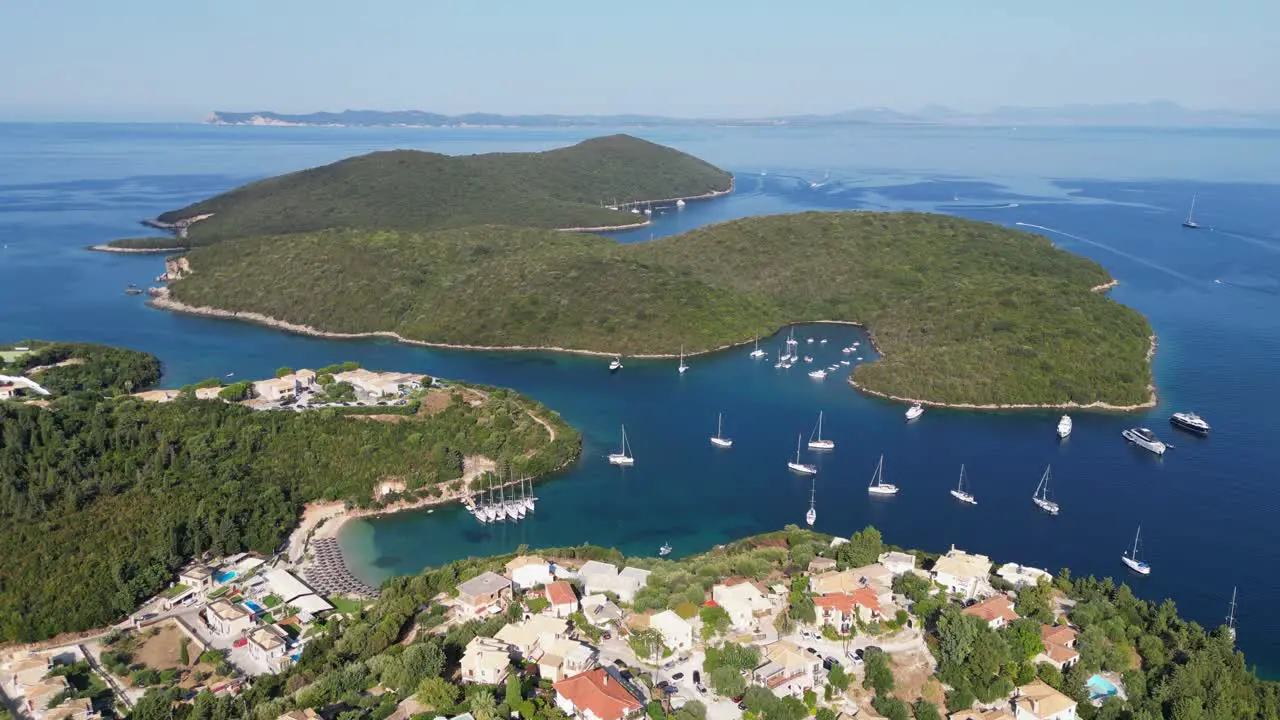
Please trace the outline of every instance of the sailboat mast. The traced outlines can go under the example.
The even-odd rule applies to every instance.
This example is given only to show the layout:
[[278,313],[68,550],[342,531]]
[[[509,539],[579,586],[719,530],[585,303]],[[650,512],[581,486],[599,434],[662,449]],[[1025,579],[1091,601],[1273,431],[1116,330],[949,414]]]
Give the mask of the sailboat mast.
[[1235,618],[1237,595],[1238,588],[1233,586],[1233,592],[1231,602],[1229,608],[1229,613],[1227,617],[1227,627],[1233,631],[1235,630]]
[[1141,526],[1139,525],[1135,534],[1135,538],[1133,547],[1132,552],[1131,550],[1133,559],[1137,560],[1137,554],[1140,535]]
[[722,413],[718,413],[717,433],[716,437],[720,438],[722,434]]
[[963,492],[964,486],[963,488],[965,469],[964,464],[962,464],[960,472],[957,490]]

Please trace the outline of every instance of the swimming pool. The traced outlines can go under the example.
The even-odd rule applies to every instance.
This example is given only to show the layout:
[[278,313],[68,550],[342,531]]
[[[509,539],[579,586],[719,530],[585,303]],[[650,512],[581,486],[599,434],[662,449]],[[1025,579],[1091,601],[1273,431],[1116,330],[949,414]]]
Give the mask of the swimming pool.
[[220,584],[224,584],[232,580],[239,574],[234,571],[222,571],[214,574],[214,580]]
[[1100,674],[1095,674],[1088,679],[1086,684],[1090,695],[1090,700],[1095,700],[1116,695],[1118,691],[1114,684]]
[[261,616],[266,612],[266,608],[251,600],[245,600],[244,604],[257,615]]

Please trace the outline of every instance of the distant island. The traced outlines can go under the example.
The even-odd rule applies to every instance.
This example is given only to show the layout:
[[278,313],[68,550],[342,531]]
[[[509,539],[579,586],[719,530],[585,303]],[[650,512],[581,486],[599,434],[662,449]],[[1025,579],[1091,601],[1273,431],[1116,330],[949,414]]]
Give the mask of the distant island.
[[468,127],[650,127],[677,126],[795,126],[879,124],[930,124],[1008,127],[1031,126],[1198,127],[1280,128],[1280,113],[1239,111],[1222,109],[1189,109],[1167,100],[1135,103],[1087,104],[1029,107],[1005,106],[979,112],[963,111],[934,104],[910,113],[885,107],[860,108],[834,113],[731,117],[686,118],[635,114],[594,115],[508,115],[492,113],[473,113],[450,115],[418,110],[387,111],[355,110],[291,114],[270,111],[240,112],[215,111],[204,120],[207,124],[285,127],[398,127],[415,128]]
[[597,230],[643,225],[656,203],[673,207],[676,203],[717,197],[732,191],[732,175],[685,153],[624,134],[590,139],[568,147],[537,153],[505,153],[459,156],[409,150],[377,152],[302,171],[258,181],[166,214],[144,224],[169,231],[174,236],[122,239],[108,244],[108,249],[131,250],[202,246],[233,238],[338,229],[424,231],[492,224],[558,229]]
[[478,348],[547,348],[586,352],[674,356],[681,346],[692,354],[748,342],[795,321],[855,322],[869,327],[883,359],[857,368],[851,377],[860,389],[887,396],[978,407],[1092,405],[1130,410],[1154,403],[1149,358],[1155,338],[1143,316],[1100,293],[1114,282],[1097,262],[1060,250],[1040,236],[975,221],[921,213],[811,212],[736,220],[645,243],[623,245],[604,237],[495,226],[429,232],[338,230],[236,240],[199,248],[169,265],[176,280],[155,302],[163,308],[265,322],[298,332],[337,335],[385,334],[405,341]]
[[[160,362],[147,352],[80,343],[23,341],[0,346],[0,375],[30,378],[48,394],[26,387],[15,397],[0,397],[0,424],[5,432],[0,467],[0,643],[32,641],[106,625],[132,612],[140,601],[164,589],[184,562],[206,552],[272,554],[297,524],[305,505],[322,501],[355,511],[457,500],[486,472],[502,469],[507,477],[542,477],[568,465],[580,452],[580,435],[549,408],[509,390],[409,376],[364,372],[353,363],[312,370],[279,369],[276,378],[223,384],[217,377],[172,391],[144,390],[159,380]],[[305,387],[313,410],[294,412],[298,386]],[[413,378],[411,385],[394,385],[396,378]]]

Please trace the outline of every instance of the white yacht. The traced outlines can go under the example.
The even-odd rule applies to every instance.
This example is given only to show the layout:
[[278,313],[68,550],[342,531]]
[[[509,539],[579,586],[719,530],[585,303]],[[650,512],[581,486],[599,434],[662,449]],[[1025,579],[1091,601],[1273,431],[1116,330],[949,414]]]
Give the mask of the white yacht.
[[664,543],[659,550],[659,555],[664,557],[668,555],[672,552],[673,548],[668,543]]
[[905,416],[907,421],[911,421],[917,419],[923,414],[924,410],[923,406],[919,403],[915,403],[906,411]]
[[840,365],[844,366],[848,366],[852,363],[848,360],[840,360]]
[[611,372],[615,372],[623,368],[623,365],[619,356],[615,356],[612,360],[609,365],[609,369]]
[[806,514],[805,519],[808,526],[813,526],[816,521],[816,507],[815,503],[816,495],[816,477],[811,479],[811,502],[810,507]]
[[758,335],[755,340],[754,350],[750,354],[749,352],[749,357],[754,358],[760,358],[764,357],[767,353],[759,348]]
[[631,451],[625,430],[624,424],[621,431],[621,440],[619,452],[608,455],[608,460],[610,464],[625,466],[629,466],[634,464],[634,458],[631,453]]
[[812,344],[815,342],[815,338],[810,337],[806,339],[806,343],[808,344]]
[[1060,438],[1064,439],[1068,437],[1071,433],[1073,426],[1072,420],[1069,415],[1064,414],[1060,419],[1057,428],[1057,433]]
[[1171,424],[1175,427],[1195,434],[1205,436],[1209,434],[1210,430],[1209,424],[1194,412],[1177,412],[1172,415],[1170,419]]
[[1048,465],[1033,495],[1033,502],[1044,511],[1055,516],[1059,514],[1059,505],[1055,502],[1049,500],[1049,484],[1051,476],[1051,471]]
[[851,354],[855,351],[853,347],[844,347],[846,348],[842,348],[841,352],[844,354]]
[[808,443],[808,448],[815,450],[831,450],[835,448],[834,441],[822,438],[823,412],[820,411],[816,426],[811,433],[811,437]]
[[1126,440],[1155,454],[1162,456],[1168,447],[1168,445],[1157,438],[1152,431],[1146,428],[1132,428],[1122,431],[1122,435]]
[[721,448],[731,448],[733,440],[722,436],[722,413],[718,414],[717,431],[716,435],[710,438],[711,445]]
[[819,344],[820,344],[824,345],[828,343],[828,339],[827,338],[823,338],[819,340]]
[[898,491],[896,485],[883,482],[883,453],[879,459],[874,475],[868,487],[868,493],[875,495],[896,495]]
[[817,369],[808,373],[808,377],[815,379],[825,379],[828,371],[821,369]]
[[818,472],[816,466],[809,464],[800,463],[800,454],[801,450],[802,436],[798,435],[797,440],[797,447],[795,460],[787,463],[788,469],[801,474],[808,475],[814,475]]
[[814,359],[812,356],[807,356],[806,354],[803,359],[805,363],[813,363]]
[[686,201],[683,199],[677,199],[676,204],[677,209],[683,209],[686,205]]
[[681,345],[680,352],[680,356],[678,368],[678,374],[684,374],[690,367],[685,363],[684,358],[683,345]]
[[965,466],[962,464],[957,488],[950,491],[950,494],[962,502],[972,505],[976,505],[977,501],[973,494],[966,489],[966,482]]
[[1138,554],[1140,539],[1140,533],[1141,527],[1139,524],[1132,548],[1127,550],[1122,556],[1122,562],[1133,571],[1143,575],[1147,575],[1151,573],[1151,568],[1149,564],[1139,559]]

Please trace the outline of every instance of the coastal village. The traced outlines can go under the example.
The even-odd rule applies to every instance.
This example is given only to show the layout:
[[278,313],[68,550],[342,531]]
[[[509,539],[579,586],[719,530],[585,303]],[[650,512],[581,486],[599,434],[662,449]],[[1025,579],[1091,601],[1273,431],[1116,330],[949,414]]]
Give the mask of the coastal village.
[[[1049,572],[1012,563],[996,566],[989,558],[953,547],[940,557],[887,549],[870,565],[851,567],[840,548],[852,540],[831,537],[827,546],[801,567],[750,576],[735,574],[714,578],[709,590],[682,587],[678,601],[660,611],[645,600],[654,573],[672,562],[646,560],[637,565],[524,553],[458,581],[424,607],[435,626],[416,625],[400,643],[409,645],[479,624],[493,630],[472,635],[444,676],[453,686],[505,686],[530,680],[534,695],[567,716],[584,720],[619,720],[677,712],[696,700],[707,718],[774,717],[760,702],[779,702],[827,720],[908,717],[883,708],[883,696],[902,703],[944,705],[947,688],[938,680],[937,638],[924,629],[918,614],[926,603],[954,605],[966,622],[1001,633],[1023,632],[1029,623],[1017,611],[1022,593],[1052,591]],[[99,710],[78,695],[69,676],[110,689],[119,715],[157,685],[176,685],[187,703],[202,690],[235,697],[262,677],[286,672],[329,627],[361,613],[367,601],[354,586],[330,592],[306,575],[326,546],[302,542],[268,559],[247,553],[189,564],[169,588],[114,628],[66,643],[24,648],[0,656],[0,686],[23,720],[58,720],[99,718]],[[1051,687],[1034,673],[1004,695],[950,711],[949,720],[1076,720],[1079,701]],[[1051,622],[1038,622],[1030,665],[1060,675],[1080,660],[1079,636],[1070,619],[1071,603],[1058,598],[1051,606]],[[1095,705],[1125,693],[1118,673],[1100,673],[1088,678],[1088,700]],[[399,701],[391,718],[436,717],[418,694]],[[786,553],[787,540],[778,537],[748,540],[757,551]],[[322,708],[304,708],[279,715],[294,720],[328,717]]]

